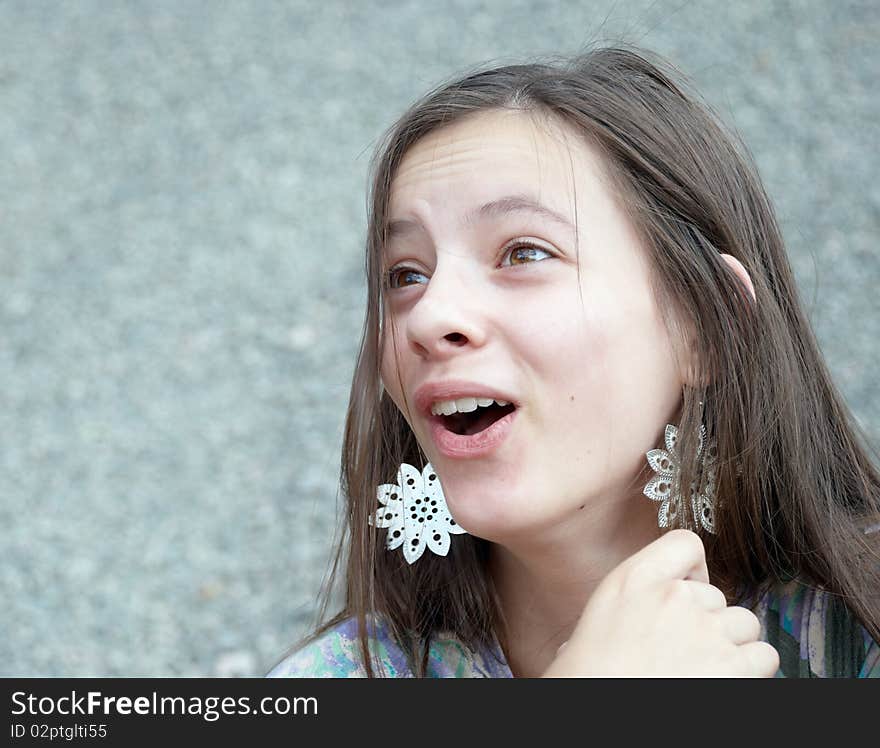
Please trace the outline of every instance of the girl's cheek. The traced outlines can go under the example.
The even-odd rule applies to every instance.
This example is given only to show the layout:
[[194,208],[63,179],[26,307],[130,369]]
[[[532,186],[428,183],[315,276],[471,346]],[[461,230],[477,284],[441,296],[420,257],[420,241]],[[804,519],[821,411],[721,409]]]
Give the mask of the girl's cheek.
[[382,356],[380,362],[380,375],[383,386],[399,409],[402,404],[401,379],[406,382],[405,357],[399,349],[405,342],[400,335],[393,336],[389,335],[385,341]]

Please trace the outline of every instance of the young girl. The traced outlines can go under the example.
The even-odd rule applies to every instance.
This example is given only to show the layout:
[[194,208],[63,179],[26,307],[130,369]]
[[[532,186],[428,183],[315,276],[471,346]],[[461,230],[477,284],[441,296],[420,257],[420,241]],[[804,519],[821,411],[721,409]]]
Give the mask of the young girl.
[[663,66],[628,48],[603,48],[564,64],[509,66],[473,74],[426,95],[392,128],[375,161],[367,252],[369,302],[350,400],[342,462],[347,528],[336,562],[346,564],[345,607],[271,671],[270,676],[505,677],[605,675],[880,676],[880,479],[832,382],[804,314],[771,206],[752,166],[711,115]]

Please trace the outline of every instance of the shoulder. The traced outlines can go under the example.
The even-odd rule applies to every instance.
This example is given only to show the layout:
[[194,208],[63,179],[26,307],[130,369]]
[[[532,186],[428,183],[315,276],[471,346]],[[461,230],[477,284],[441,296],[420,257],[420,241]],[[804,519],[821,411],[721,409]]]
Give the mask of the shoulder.
[[[360,678],[367,676],[361,653],[358,624],[355,618],[349,618],[324,632],[295,651],[272,668],[266,677],[339,678]],[[501,650],[497,645],[474,652],[452,636],[438,633],[432,640],[428,650],[427,678],[481,678],[512,677]],[[377,677],[412,678],[414,674],[407,652],[396,642],[386,622],[372,620],[368,623],[369,635],[368,640],[373,662],[374,673]]]
[[777,677],[880,677],[880,648],[841,599],[832,593],[793,580],[775,587],[762,596],[751,606],[761,623],[761,638],[773,645],[779,653],[781,663]]
[[497,642],[474,651],[449,634],[438,634],[432,641],[429,649],[428,658],[427,676],[434,678],[510,678],[512,675],[503,653]]
[[[299,648],[272,668],[266,677],[339,678],[362,678],[367,676],[361,653],[359,625],[355,618],[349,618],[322,633]],[[388,626],[380,622],[369,622],[368,626],[369,632],[369,644],[374,664],[374,673],[381,677],[413,677],[405,651],[392,640]]]

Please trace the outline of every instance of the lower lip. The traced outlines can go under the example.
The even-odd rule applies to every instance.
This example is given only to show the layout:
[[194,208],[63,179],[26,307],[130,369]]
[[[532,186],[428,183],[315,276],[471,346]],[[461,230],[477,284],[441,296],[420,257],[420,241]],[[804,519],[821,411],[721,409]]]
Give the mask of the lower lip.
[[514,420],[518,411],[514,410],[481,432],[470,435],[459,435],[445,428],[440,417],[432,418],[430,424],[431,434],[434,442],[441,454],[450,458],[469,459],[483,457],[499,447],[509,434]]

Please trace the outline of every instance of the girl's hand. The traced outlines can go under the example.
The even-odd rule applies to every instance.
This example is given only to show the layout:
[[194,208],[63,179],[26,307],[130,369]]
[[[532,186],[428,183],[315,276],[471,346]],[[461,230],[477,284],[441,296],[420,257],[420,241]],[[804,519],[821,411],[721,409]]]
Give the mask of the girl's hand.
[[702,541],[696,534],[685,530],[671,530],[623,562],[609,573],[594,592],[570,638],[561,648],[543,677],[636,676],[659,677],[773,677],[779,666],[779,655],[772,646],[759,640],[760,624],[753,612],[741,607],[728,606],[722,592],[710,584]]

